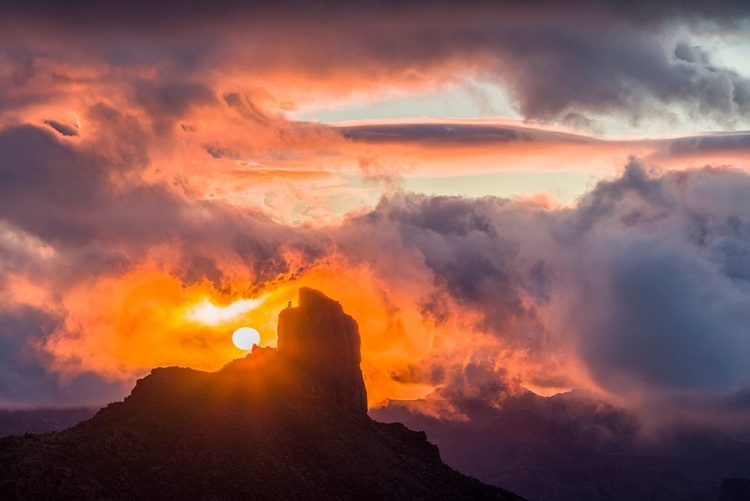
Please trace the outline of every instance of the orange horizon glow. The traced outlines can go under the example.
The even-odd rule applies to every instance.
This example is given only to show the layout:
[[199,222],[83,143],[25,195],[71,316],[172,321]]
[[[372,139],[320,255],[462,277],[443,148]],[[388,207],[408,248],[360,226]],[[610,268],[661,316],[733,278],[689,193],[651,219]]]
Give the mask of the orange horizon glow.
[[[750,111],[739,100],[750,81],[736,58],[708,63],[709,54],[698,50],[706,35],[686,25],[680,39],[633,37],[635,55],[619,66],[620,47],[608,57],[579,57],[575,48],[599,38],[588,32],[566,32],[581,21],[562,8],[523,12],[524,8],[405,9],[394,17],[355,9],[312,16],[237,16],[185,24],[172,16],[149,19],[138,33],[111,24],[110,16],[57,27],[58,17],[37,25],[33,15],[23,23],[0,17],[0,39],[10,50],[0,52],[0,139],[6,151],[1,152],[0,285],[15,337],[9,344],[19,377],[26,378],[27,362],[47,378],[66,383],[76,378],[128,384],[156,366],[179,365],[213,372],[244,353],[232,344],[232,332],[245,325],[258,329],[262,347],[276,347],[277,316],[305,285],[334,298],[360,324],[362,367],[371,406],[390,399],[438,398],[451,390],[459,398],[478,396],[481,385],[548,395],[574,387],[618,389],[590,375],[593,365],[580,338],[594,314],[571,304],[612,267],[588,271],[586,251],[608,253],[639,237],[677,246],[726,281],[724,260],[743,255],[745,242],[733,243],[746,215],[738,208],[746,197],[741,179],[700,184],[702,169],[750,174]],[[690,238],[725,220],[721,245],[694,250]],[[696,57],[678,58],[676,43],[695,43]],[[599,184],[604,187],[597,205],[585,206]],[[652,384],[634,368],[633,386]],[[668,179],[673,172],[686,173],[681,185]],[[572,43],[560,44],[546,38],[564,34]],[[643,168],[626,177],[631,158]],[[654,75],[631,61],[651,62]],[[611,26],[631,22],[617,14]],[[44,398],[55,403],[54,390],[45,390]],[[626,85],[613,85],[619,70]]]
[[[450,339],[450,333],[458,329],[466,329],[465,338],[480,342],[481,333],[468,334],[472,321],[464,315],[456,315],[447,326],[437,329],[425,325],[409,287],[389,293],[389,299],[384,302],[384,283],[378,281],[366,267],[350,268],[340,258],[325,266],[318,266],[292,281],[280,281],[253,297],[227,297],[206,280],[186,287],[176,276],[152,267],[145,267],[118,278],[101,278],[92,286],[79,287],[67,296],[65,303],[69,313],[64,328],[54,333],[40,348],[54,357],[53,367],[65,375],[89,370],[110,380],[139,377],[155,366],[179,365],[213,372],[244,353],[232,344],[232,332],[239,327],[249,325],[257,328],[261,337],[260,346],[275,346],[278,313],[291,301],[296,302],[298,288],[304,286],[316,288],[342,303],[344,310],[358,321],[362,343],[362,366],[371,407],[389,399],[410,399],[426,397],[437,388],[429,384],[397,382],[391,375],[439,351],[455,356],[463,350],[460,343]],[[346,282],[359,284],[358,288],[340,287]],[[394,301],[402,305],[396,313],[391,306]]]
[[[418,285],[402,283],[402,288],[388,288],[387,300],[384,292],[387,286],[373,275],[367,267],[349,267],[342,259],[333,257],[328,264],[315,267],[291,281],[281,280],[265,288],[254,297],[228,297],[206,281],[187,286],[168,272],[143,268],[118,279],[100,279],[93,288],[85,287],[72,292],[66,300],[69,316],[64,329],[54,333],[43,346],[44,350],[54,356],[55,368],[64,374],[90,370],[112,380],[139,377],[155,366],[178,365],[213,371],[245,353],[232,344],[232,331],[243,326],[252,326],[260,332],[260,346],[276,347],[278,313],[291,301],[296,303],[298,289],[303,286],[318,289],[341,303],[345,312],[353,316],[358,323],[362,342],[362,368],[368,392],[368,404],[373,407],[387,400],[411,400],[430,396],[438,387],[430,383],[402,382],[392,375],[405,371],[409,365],[431,358],[450,360],[458,370],[471,360],[472,354],[483,345],[491,352],[502,353],[496,339],[475,330],[477,319],[474,313],[455,308],[447,324],[439,327],[426,324],[414,299]],[[509,352],[499,356],[497,363],[507,366],[518,377],[527,365],[522,354]],[[359,287],[341,287],[345,283],[356,283]]]

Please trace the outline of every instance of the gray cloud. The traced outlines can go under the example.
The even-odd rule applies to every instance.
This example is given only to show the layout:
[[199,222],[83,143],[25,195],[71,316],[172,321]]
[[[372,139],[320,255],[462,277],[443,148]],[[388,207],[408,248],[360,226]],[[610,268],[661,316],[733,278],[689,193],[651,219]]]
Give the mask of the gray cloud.
[[[429,197],[407,194],[385,198],[373,212],[350,223],[355,234],[369,234],[390,243],[395,235],[405,250],[417,253],[434,274],[436,284],[459,304],[482,313],[482,328],[490,330],[513,347],[527,349],[538,359],[564,352],[583,361],[599,385],[622,395],[638,391],[709,396],[734,391],[750,382],[750,330],[750,282],[746,259],[750,252],[750,215],[746,201],[750,194],[750,176],[738,171],[711,169],[653,175],[633,160],[617,180],[600,183],[576,208],[552,211],[493,198],[474,200],[455,197]],[[429,300],[422,309],[427,319],[440,318],[439,302]],[[547,320],[548,308],[565,312],[564,319]],[[376,246],[372,253],[389,252]],[[367,252],[355,247],[350,253]],[[398,268],[397,259],[387,265]]]
[[[428,10],[440,13],[455,11],[454,3],[449,1],[434,1],[422,0],[405,5],[399,2],[375,2],[368,0],[329,0],[322,2],[314,8],[298,0],[286,0],[271,4],[250,4],[238,0],[225,2],[220,9],[198,1],[165,1],[156,6],[146,2],[114,1],[104,5],[94,0],[79,1],[65,8],[51,0],[33,0],[20,4],[10,1],[3,2],[2,6],[11,19],[35,18],[52,22],[64,20],[83,25],[94,22],[107,27],[124,25],[131,28],[154,29],[176,26],[191,26],[219,20],[227,22],[234,20],[243,24],[252,15],[289,17],[290,12],[326,18],[339,12],[348,15],[358,14],[399,14],[422,13]],[[498,9],[509,15],[527,15],[537,10],[548,9],[558,16],[562,13],[576,14],[587,13],[607,16],[616,13],[633,23],[646,24],[660,22],[667,18],[680,18],[688,20],[708,18],[723,21],[733,21],[749,12],[746,2],[739,0],[665,0],[657,4],[644,0],[579,0],[562,5],[552,0],[542,0],[531,5],[511,4]],[[467,4],[483,13],[497,9],[496,1],[476,0]],[[151,13],[150,17],[143,14]]]
[[166,129],[178,119],[184,117],[195,106],[216,104],[218,101],[210,88],[203,83],[186,81],[170,81],[146,81],[142,80],[134,82],[134,103],[147,111],[148,115],[152,118],[157,129]]
[[[10,273],[49,284],[58,298],[82,277],[115,274],[138,262],[152,246],[169,242],[180,257],[173,272],[190,282],[205,279],[221,284],[221,261],[229,257],[243,261],[260,286],[282,274],[299,272],[281,257],[281,249],[297,250],[304,266],[316,265],[334,248],[354,265],[364,264],[386,285],[413,274],[409,268],[419,262],[431,273],[430,283],[416,284],[425,293],[416,300],[428,325],[444,322],[450,304],[477,313],[476,328],[497,337],[505,347],[524,351],[531,360],[545,365],[544,382],[564,386],[572,382],[554,365],[564,359],[580,360],[599,386],[620,394],[730,396],[750,383],[748,316],[750,309],[750,207],[750,175],[725,168],[663,173],[651,172],[633,160],[617,178],[599,184],[573,208],[550,210],[526,202],[493,198],[435,197],[399,192],[385,196],[373,210],[347,220],[342,226],[316,230],[281,225],[255,213],[238,210],[222,203],[191,200],[161,185],[139,182],[115,185],[111,179],[129,164],[136,173],[147,156],[138,145],[143,132],[127,126],[128,118],[106,108],[99,114],[112,120],[121,140],[137,148],[105,154],[72,143],[46,129],[24,125],[0,131],[0,217],[7,226],[55,247],[56,258],[46,261],[28,253],[12,239],[0,239],[0,286]],[[513,374],[494,364],[499,352],[486,348],[461,363],[451,364],[436,356],[392,376],[404,382],[441,382],[443,395],[484,396],[506,390]],[[8,311],[3,319],[8,354],[29,348],[28,340],[43,338],[63,313]],[[32,369],[10,368],[6,380],[51,381],[43,358]],[[80,384],[107,389],[89,375]]]
[[[306,229],[295,229],[274,223],[258,211],[238,208],[223,203],[191,199],[163,184],[143,182],[138,176],[146,146],[138,142],[143,131],[116,128],[124,120],[115,111],[103,110],[104,116],[114,112],[117,140],[111,148],[100,152],[97,145],[75,144],[41,127],[21,126],[0,130],[0,291],[11,285],[15,276],[45,289],[51,303],[44,308],[65,319],[66,313],[62,304],[68,292],[93,279],[115,278],[143,263],[150,250],[165,245],[175,250],[168,272],[189,284],[209,279],[217,289],[226,290],[226,262],[241,263],[249,277],[255,277],[260,285],[290,271],[290,265],[279,255],[282,248],[304,252],[311,261],[323,254],[326,244],[325,236]],[[33,325],[33,318],[12,323],[17,313],[9,309],[5,335],[9,342],[21,343],[30,351],[40,351],[24,340]],[[60,390],[60,402],[69,397],[71,405],[87,395],[83,391],[79,396]],[[37,360],[39,370],[50,365],[49,357]],[[49,328],[37,332],[42,339],[57,330]],[[93,381],[98,379],[90,373],[84,379]],[[118,150],[119,141],[124,145],[125,151]],[[248,295],[252,291],[237,291]]]
[[357,141],[365,141],[369,143],[388,142],[404,142],[427,143],[437,146],[444,143],[453,144],[471,144],[517,142],[535,140],[537,135],[542,135],[540,130],[537,134],[532,134],[530,129],[493,126],[454,124],[378,124],[341,128],[343,137]]
[[46,120],[45,123],[58,132],[64,136],[79,136],[78,128],[74,125],[67,124],[53,120]]
[[499,148],[505,146],[535,144],[585,145],[606,148],[614,147],[637,149],[647,147],[653,149],[653,159],[662,160],[688,158],[692,156],[750,154],[750,132],[746,131],[722,132],[690,135],[666,139],[603,139],[583,134],[566,133],[519,125],[512,126],[504,125],[453,123],[425,124],[415,123],[413,124],[373,124],[354,126],[332,127],[349,140],[369,146],[388,144],[400,144],[432,148],[469,146],[476,147],[491,146]]
[[41,340],[63,319],[47,312],[26,308],[13,311],[0,308],[0,406],[12,407],[68,405],[72,403],[92,405],[100,405],[127,394],[130,385],[126,382],[112,382],[92,373],[84,373],[64,378],[59,374],[49,369],[50,357],[34,349],[34,342]]
[[[616,113],[634,122],[662,116],[678,106],[689,118],[709,119],[725,128],[750,116],[750,82],[745,75],[716,63],[710,52],[695,42],[700,34],[718,26],[729,36],[745,34],[744,24],[750,19],[750,8],[742,1],[706,2],[602,2],[583,0],[577,2],[503,5],[480,1],[471,7],[429,2],[401,6],[367,2],[326,2],[313,9],[296,1],[272,7],[231,1],[220,10],[197,2],[152,4],[81,2],[63,9],[51,2],[13,3],[4,8],[4,43],[19,62],[11,82],[0,82],[0,102],[21,102],[25,97],[17,88],[41,73],[33,63],[35,55],[19,27],[39,28],[35,47],[45,47],[59,59],[78,64],[105,62],[117,69],[137,69],[145,65],[159,66],[171,84],[136,92],[136,98],[153,112],[180,113],[190,100],[208,101],[213,94],[194,79],[239,67],[255,68],[261,81],[264,73],[291,67],[308,77],[311,86],[324,75],[342,70],[359,73],[364,64],[378,80],[397,85],[407,83],[415,70],[425,78],[444,79],[443,66],[451,73],[464,69],[507,88],[524,117],[547,121],[571,121],[577,124],[594,123],[589,115]],[[267,115],[250,101],[243,102],[238,92],[228,92],[225,100],[246,116],[264,122]],[[15,89],[15,99],[3,99],[3,88]],[[119,71],[114,77],[138,80]],[[46,98],[38,89],[36,99]]]
[[610,267],[610,283],[594,297],[585,296],[588,306],[598,310],[593,319],[584,322],[580,344],[583,356],[597,380],[617,390],[628,391],[634,383],[674,390],[723,391],[736,387],[750,379],[746,355],[750,349],[750,336],[746,327],[750,317],[750,297],[724,276],[716,272],[714,264],[700,256],[696,250],[679,242],[667,242],[651,237],[642,241],[622,239],[611,248],[601,249],[611,253],[607,263]]
[[678,138],[666,141],[661,152],[661,157],[674,157],[704,154],[737,153],[741,152],[750,153],[750,132],[742,131],[743,132],[716,134],[710,134]]
[[[189,119],[194,106],[227,106],[249,121],[265,126],[273,119],[273,99],[267,91],[226,92],[221,103],[206,77],[245,66],[258,72],[293,67],[315,82],[341,69],[399,85],[414,71],[428,78],[442,67],[460,65],[508,88],[525,117],[587,123],[587,114],[616,113],[637,120],[660,114],[670,105],[723,125],[750,116],[750,81],[731,68],[716,65],[709,51],[694,43],[690,36],[716,23],[729,33],[738,33],[750,10],[747,2],[581,2],[532,10],[478,2],[475,9],[434,3],[385,9],[383,3],[331,2],[328,9],[293,4],[320,22],[233,2],[220,11],[197,2],[159,4],[79,2],[61,8],[57,3],[17,2],[3,6],[3,55],[13,62],[11,71],[0,75],[0,104],[7,113],[54,99],[58,83],[75,79],[45,67],[38,54],[75,66],[106,67],[104,84],[123,78],[127,103],[146,113],[156,127],[149,131],[125,110],[97,103],[86,112],[92,129],[110,139],[91,146],[63,138],[79,132],[63,122],[47,120],[48,127],[10,126],[0,130],[0,218],[5,226],[54,247],[57,254],[49,263],[27,254],[9,239],[0,239],[0,286],[11,273],[49,282],[58,298],[81,277],[114,274],[138,262],[152,246],[169,242],[181,253],[175,272],[186,281],[222,281],[221,261],[226,255],[241,261],[261,284],[291,270],[279,250],[296,249],[311,266],[335,248],[355,264],[367,264],[386,284],[418,261],[431,272],[431,280],[417,300],[427,323],[445,322],[449,304],[478,313],[476,327],[543,363],[550,357],[579,359],[598,385],[617,393],[733,395],[750,383],[748,332],[750,304],[750,176],[738,171],[711,169],[665,174],[651,173],[633,161],[617,179],[597,185],[576,207],[552,211],[523,202],[490,198],[429,197],[406,193],[390,193],[369,213],[351,218],[341,227],[316,231],[279,225],[257,212],[244,211],[220,202],[194,200],[162,184],[132,180],[149,165],[149,152],[167,126]],[[595,142],[589,138],[517,127],[401,124],[342,128],[341,133],[354,142],[485,145],[525,142]],[[62,386],[45,368],[48,361],[17,362],[31,340],[43,338],[60,318],[47,312],[11,311],[0,319],[6,356],[1,399],[47,399]],[[444,395],[486,395],[504,391],[510,373],[495,367],[492,351],[455,366],[433,359],[393,375],[399,381],[442,383]],[[661,154],[665,157],[748,150],[746,132],[664,140]],[[87,374],[61,400],[112,389]],[[205,147],[215,157],[240,157],[233,149],[212,145]],[[552,369],[541,380],[562,386],[569,383]],[[140,70],[149,65],[160,67],[154,80],[144,80]],[[26,32],[37,33],[33,48],[26,45]],[[678,32],[686,37],[677,43],[664,41]]]

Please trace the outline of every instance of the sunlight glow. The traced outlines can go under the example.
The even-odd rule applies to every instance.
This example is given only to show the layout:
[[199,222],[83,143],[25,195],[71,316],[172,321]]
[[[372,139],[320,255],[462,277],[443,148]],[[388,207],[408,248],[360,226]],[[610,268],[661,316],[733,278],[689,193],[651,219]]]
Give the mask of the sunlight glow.
[[187,311],[186,315],[189,320],[215,326],[235,319],[244,314],[255,309],[263,303],[263,297],[256,299],[244,299],[236,301],[226,306],[218,306],[212,303],[209,299],[205,299],[194,306]]

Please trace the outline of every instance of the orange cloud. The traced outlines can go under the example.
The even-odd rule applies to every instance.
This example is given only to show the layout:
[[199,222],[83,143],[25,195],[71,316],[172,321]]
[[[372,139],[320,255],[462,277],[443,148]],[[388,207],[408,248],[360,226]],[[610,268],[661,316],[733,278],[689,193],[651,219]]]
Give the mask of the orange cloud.
[[[208,281],[186,285],[153,258],[121,275],[93,278],[68,291],[63,300],[66,315],[64,323],[42,343],[41,348],[54,357],[53,368],[64,375],[91,371],[112,381],[138,377],[154,366],[179,365],[214,371],[232,359],[244,355],[231,342],[231,332],[242,326],[252,326],[260,331],[262,346],[276,346],[276,317],[289,301],[296,301],[296,290],[302,286],[314,287],[336,298],[358,322],[362,339],[362,365],[371,406],[388,399],[413,399],[432,394],[442,383],[441,378],[433,380],[403,377],[410,369],[430,360],[462,368],[483,345],[488,353],[500,353],[497,340],[476,330],[477,314],[453,307],[447,321],[437,325],[426,320],[418,302],[430,278],[428,270],[424,269],[395,283],[387,283],[367,265],[353,266],[343,256],[332,254],[300,275],[282,277],[265,285],[250,297],[225,291],[251,290],[250,283],[224,283],[220,289]],[[523,357],[509,352],[498,358],[496,364],[507,368],[514,358],[521,364]]]

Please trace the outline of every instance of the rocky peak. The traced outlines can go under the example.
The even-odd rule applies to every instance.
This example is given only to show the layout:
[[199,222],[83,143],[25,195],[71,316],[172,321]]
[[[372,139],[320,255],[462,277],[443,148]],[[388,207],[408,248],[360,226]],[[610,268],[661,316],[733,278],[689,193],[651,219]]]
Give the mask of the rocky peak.
[[336,404],[355,413],[367,414],[366,392],[360,365],[360,338],[356,321],[344,312],[339,302],[329,298],[319,291],[304,287],[299,290],[299,306],[286,308],[279,314],[278,333],[278,348],[279,356],[290,362],[306,376],[306,382],[313,397]]

